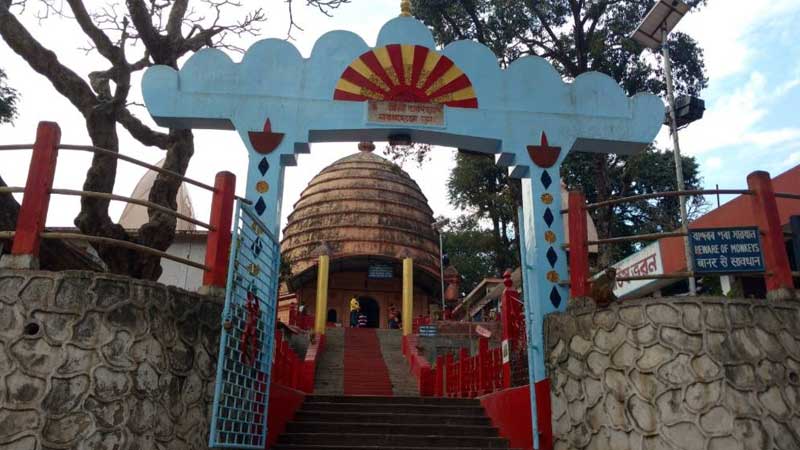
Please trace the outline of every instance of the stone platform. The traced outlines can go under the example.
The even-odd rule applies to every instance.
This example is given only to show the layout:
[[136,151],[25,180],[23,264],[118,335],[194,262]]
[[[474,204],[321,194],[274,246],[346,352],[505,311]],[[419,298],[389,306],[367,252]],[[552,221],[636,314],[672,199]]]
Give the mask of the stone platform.
[[212,401],[222,306],[222,299],[207,297],[154,283],[92,272],[5,271],[0,271],[0,443],[0,449],[59,449],[76,448],[99,449],[207,449],[208,421]]
[[684,297],[623,301],[605,309],[586,306],[546,317],[545,338],[548,372],[552,385],[553,423],[557,449],[654,449],[715,450],[800,449],[800,303]]

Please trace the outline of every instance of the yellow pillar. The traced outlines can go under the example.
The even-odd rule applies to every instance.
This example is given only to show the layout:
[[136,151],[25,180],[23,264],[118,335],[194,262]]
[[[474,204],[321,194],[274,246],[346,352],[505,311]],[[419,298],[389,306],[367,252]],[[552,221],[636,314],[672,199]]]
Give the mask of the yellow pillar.
[[319,256],[318,264],[317,279],[315,322],[315,333],[321,335],[325,335],[327,311],[329,268],[329,257],[326,253]]
[[402,322],[403,336],[411,335],[413,329],[412,325],[413,319],[413,262],[412,258],[403,258],[403,288],[402,317]]

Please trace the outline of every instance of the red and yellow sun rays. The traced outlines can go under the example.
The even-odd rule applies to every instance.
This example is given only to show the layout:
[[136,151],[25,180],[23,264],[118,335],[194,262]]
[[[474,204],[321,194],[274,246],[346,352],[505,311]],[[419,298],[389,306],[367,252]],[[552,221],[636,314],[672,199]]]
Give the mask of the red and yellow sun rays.
[[347,67],[337,84],[334,96],[334,100],[354,101],[378,100],[444,104],[451,107],[470,108],[478,108],[478,102],[470,79],[449,58],[422,46],[393,44],[366,52]]

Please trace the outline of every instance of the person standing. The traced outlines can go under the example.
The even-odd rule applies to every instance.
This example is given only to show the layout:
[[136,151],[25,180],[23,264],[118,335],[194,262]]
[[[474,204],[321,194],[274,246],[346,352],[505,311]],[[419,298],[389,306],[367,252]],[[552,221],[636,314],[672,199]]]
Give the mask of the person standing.
[[350,301],[350,327],[358,327],[358,317],[360,309],[360,305],[356,297],[354,295]]
[[396,329],[400,328],[399,323],[399,313],[394,304],[391,304],[389,310],[388,325],[390,329]]

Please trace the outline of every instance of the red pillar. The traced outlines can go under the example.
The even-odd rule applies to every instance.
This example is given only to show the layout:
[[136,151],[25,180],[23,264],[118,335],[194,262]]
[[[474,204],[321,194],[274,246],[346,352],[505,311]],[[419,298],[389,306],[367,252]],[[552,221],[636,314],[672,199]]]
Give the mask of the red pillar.
[[570,244],[569,249],[570,287],[570,293],[572,297],[585,297],[589,295],[589,266],[588,237],[588,228],[585,204],[586,203],[584,193],[577,191],[570,191],[568,198],[568,206],[569,210],[568,219]]
[[764,276],[768,293],[784,289],[793,289],[793,281],[788,256],[786,250],[776,199],[771,179],[769,173],[762,171],[756,171],[747,176],[748,188],[756,194],[751,197],[751,204],[758,221],[758,225],[762,233],[763,253],[766,271],[772,274]]
[[30,268],[38,268],[38,258],[40,246],[40,235],[44,230],[56,166],[58,150],[61,136],[61,131],[57,123],[51,122],[40,122],[38,125],[36,139],[34,144],[22,203],[19,212],[11,254],[17,256],[28,255],[31,259]]
[[209,269],[204,273],[203,282],[204,287],[225,288],[229,256],[231,244],[231,231],[236,179],[235,175],[226,171],[217,173],[215,180],[215,190],[212,198],[210,222],[212,229],[208,233],[205,264]]

